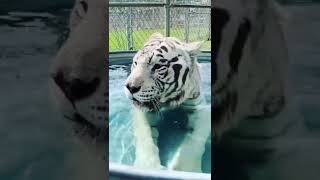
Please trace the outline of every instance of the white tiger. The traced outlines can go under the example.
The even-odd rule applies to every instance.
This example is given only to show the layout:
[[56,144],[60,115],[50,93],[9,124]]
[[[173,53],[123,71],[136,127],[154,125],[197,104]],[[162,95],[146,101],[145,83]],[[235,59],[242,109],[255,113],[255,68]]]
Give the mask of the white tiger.
[[[183,107],[185,114],[188,114],[188,121],[187,126],[192,129],[188,131],[182,143],[168,165],[169,169],[173,170],[192,171],[201,172],[202,156],[205,150],[205,144],[210,135],[211,130],[210,113],[210,108],[197,107],[197,101],[201,96],[200,85],[201,81],[197,59],[197,54],[201,46],[202,42],[184,43],[173,37],[163,37],[161,34],[157,33],[152,35],[142,49],[134,56],[130,74],[125,83],[125,94],[134,103],[133,128],[135,140],[136,152],[135,166],[146,168],[163,168],[160,162],[158,145],[157,145],[159,134],[158,127],[161,116],[166,111]],[[171,119],[171,121],[177,120],[182,121],[184,119]]]
[[107,32],[106,15],[107,3],[103,0],[76,0],[70,15],[69,27],[70,31],[69,36],[64,44],[59,50],[56,56],[53,60],[50,71],[52,79],[50,79],[50,88],[55,102],[61,111],[62,111],[68,125],[72,125],[74,136],[72,143],[74,144],[71,155],[66,162],[70,168],[68,174],[72,174],[69,179],[107,179],[107,164],[106,160],[107,150],[107,101],[107,88],[106,49]]
[[[286,42],[285,30],[283,22],[286,18],[278,4],[270,0],[240,0],[236,1],[230,0],[218,0],[214,2],[213,15],[213,28],[212,33],[214,38],[213,49],[214,57],[213,102],[213,130],[215,138],[214,150],[214,171],[215,179],[233,180],[264,179],[314,179],[319,172],[313,167],[318,155],[309,156],[310,146],[303,122],[303,118],[300,114],[291,94],[287,81],[288,53]],[[303,150],[308,149],[307,153]]]

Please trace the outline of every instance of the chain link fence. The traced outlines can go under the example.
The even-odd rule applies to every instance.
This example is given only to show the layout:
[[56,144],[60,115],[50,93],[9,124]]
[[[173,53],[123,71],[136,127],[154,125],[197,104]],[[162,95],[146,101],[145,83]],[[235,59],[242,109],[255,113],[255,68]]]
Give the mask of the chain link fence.
[[204,40],[203,50],[211,50],[211,1],[209,0],[111,0],[109,4],[109,52],[118,51],[136,50],[140,49],[150,36],[153,33],[158,32],[168,36],[174,36],[186,42],[199,41]]

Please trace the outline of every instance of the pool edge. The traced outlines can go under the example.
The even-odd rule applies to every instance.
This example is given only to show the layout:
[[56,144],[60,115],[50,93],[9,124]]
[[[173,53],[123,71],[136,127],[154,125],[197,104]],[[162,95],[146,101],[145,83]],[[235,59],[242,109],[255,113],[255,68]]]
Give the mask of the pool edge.
[[114,163],[109,163],[109,176],[110,180],[114,180],[119,179],[124,180],[145,179],[169,180],[171,179],[178,180],[207,180],[211,179],[211,174],[203,173],[185,172],[179,171],[157,170],[150,170],[140,169],[132,166],[116,164]]

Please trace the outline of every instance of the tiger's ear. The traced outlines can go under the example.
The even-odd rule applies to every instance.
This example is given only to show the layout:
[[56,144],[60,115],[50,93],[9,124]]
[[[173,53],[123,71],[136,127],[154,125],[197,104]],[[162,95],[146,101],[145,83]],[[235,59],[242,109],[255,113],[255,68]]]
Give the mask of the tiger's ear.
[[153,39],[159,39],[164,37],[161,33],[155,32],[157,33],[154,33],[150,36],[149,41]]
[[188,43],[184,44],[185,50],[190,54],[188,55],[193,56],[199,53],[200,51],[200,49],[202,45],[204,42],[205,41],[198,41],[200,42],[196,42]]

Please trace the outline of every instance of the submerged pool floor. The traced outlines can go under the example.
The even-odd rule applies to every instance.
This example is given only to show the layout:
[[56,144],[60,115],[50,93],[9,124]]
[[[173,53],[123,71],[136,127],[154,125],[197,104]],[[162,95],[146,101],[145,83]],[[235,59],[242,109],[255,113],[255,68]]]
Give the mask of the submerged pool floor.
[[[134,154],[135,150],[133,137],[131,125],[131,119],[132,107],[131,103],[127,98],[124,93],[124,83],[128,75],[129,65],[113,65],[109,67],[109,161],[112,162],[121,164],[132,165],[135,159]],[[200,64],[202,83],[201,91],[203,96],[205,100],[205,104],[211,106],[211,63],[205,62]],[[209,141],[207,145],[206,151],[203,157],[203,171],[209,173],[211,172],[211,146]],[[160,155],[162,163],[165,164],[172,152],[170,152],[170,146],[175,139],[171,139],[171,141],[166,141],[169,146],[164,146],[166,147],[161,149],[163,142],[159,141],[160,151]],[[174,125],[166,124],[167,128],[172,130],[175,128]],[[171,134],[170,132],[167,137]],[[176,131],[173,133],[177,133]]]

